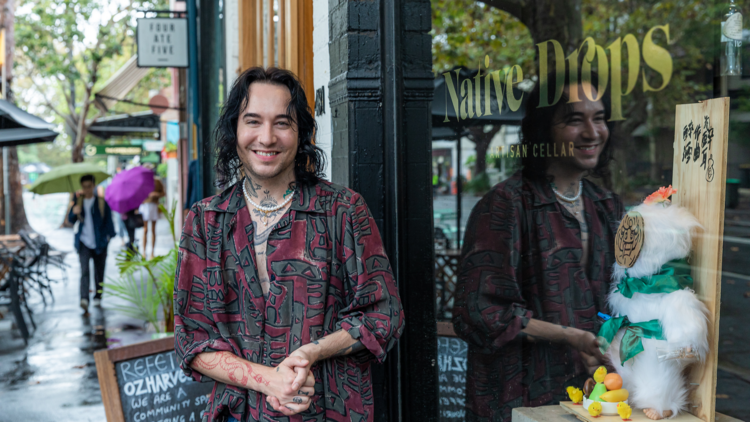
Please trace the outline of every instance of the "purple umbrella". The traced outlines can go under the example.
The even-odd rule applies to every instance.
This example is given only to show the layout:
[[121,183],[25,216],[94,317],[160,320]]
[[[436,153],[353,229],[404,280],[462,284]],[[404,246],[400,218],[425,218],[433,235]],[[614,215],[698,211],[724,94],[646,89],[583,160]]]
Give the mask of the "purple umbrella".
[[141,203],[145,200],[154,189],[154,174],[152,170],[139,166],[120,173],[116,175],[111,183],[107,188],[105,194],[105,199],[112,209],[122,214],[138,208]]

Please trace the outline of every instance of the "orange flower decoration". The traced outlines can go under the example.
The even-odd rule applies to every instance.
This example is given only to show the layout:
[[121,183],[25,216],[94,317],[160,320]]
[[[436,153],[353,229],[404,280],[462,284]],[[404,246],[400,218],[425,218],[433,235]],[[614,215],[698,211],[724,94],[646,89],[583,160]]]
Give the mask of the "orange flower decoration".
[[648,205],[652,204],[661,203],[670,203],[669,197],[678,192],[670,185],[667,187],[662,187],[657,191],[650,195],[644,200],[644,204]]

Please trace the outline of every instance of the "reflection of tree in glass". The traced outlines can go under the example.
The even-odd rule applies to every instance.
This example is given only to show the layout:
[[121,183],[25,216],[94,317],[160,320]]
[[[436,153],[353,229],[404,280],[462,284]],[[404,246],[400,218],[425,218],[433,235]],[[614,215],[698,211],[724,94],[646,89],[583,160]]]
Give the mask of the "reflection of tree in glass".
[[[600,45],[606,48],[619,37],[632,34],[641,42],[648,29],[658,25],[669,25],[670,38],[668,43],[663,32],[655,31],[653,42],[668,49],[673,61],[673,75],[665,90],[644,92],[642,80],[646,78],[652,87],[661,86],[661,77],[641,60],[637,85],[631,94],[623,98],[623,114],[626,120],[619,122],[616,136],[620,147],[616,149],[612,181],[616,191],[626,193],[631,187],[628,179],[642,175],[628,174],[625,164],[629,162],[648,161],[650,166],[646,179],[660,183],[661,169],[671,167],[673,157],[674,113],[676,104],[693,103],[706,98],[712,87],[714,36],[719,24],[713,17],[716,6],[695,0],[671,0],[655,3],[649,0],[622,1],[618,0],[490,0],[483,2],[468,0],[433,0],[433,68],[437,73],[461,64],[474,69],[487,53],[492,60],[492,71],[517,63],[523,68],[525,76],[531,78],[535,75],[536,43],[552,39],[559,41],[567,55],[580,46],[584,36],[590,36]],[[634,131],[639,128],[648,143],[647,148],[635,148]],[[627,54],[623,48],[622,80],[627,81]]]

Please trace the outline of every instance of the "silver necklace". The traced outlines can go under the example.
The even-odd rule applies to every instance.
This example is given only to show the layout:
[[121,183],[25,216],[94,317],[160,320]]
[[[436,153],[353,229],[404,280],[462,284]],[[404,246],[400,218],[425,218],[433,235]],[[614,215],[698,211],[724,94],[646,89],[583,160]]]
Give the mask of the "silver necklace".
[[554,186],[555,185],[551,186],[551,187],[554,193],[561,199],[567,202],[575,202],[580,196],[582,192],[582,181],[579,181],[579,189],[577,194],[573,197],[568,197],[560,193]]
[[247,201],[251,203],[254,207],[264,214],[261,218],[261,221],[266,227],[268,222],[268,214],[279,210],[285,207],[292,199],[294,195],[293,193],[282,203],[280,205],[271,207],[269,206],[263,206],[256,203],[250,198],[247,192],[246,187],[247,179],[244,179],[242,185],[244,195]]

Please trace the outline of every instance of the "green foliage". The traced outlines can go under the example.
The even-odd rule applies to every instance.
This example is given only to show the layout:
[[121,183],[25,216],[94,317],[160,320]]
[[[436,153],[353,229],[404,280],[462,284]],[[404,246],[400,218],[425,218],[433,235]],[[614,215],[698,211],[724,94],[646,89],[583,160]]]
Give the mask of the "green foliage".
[[121,274],[119,279],[109,278],[103,285],[103,295],[121,299],[125,304],[108,305],[108,308],[127,316],[137,319],[143,320],[149,323],[158,331],[160,319],[158,315],[158,311],[161,304],[160,296],[155,293],[159,291],[154,284],[143,281],[139,274],[130,272]]
[[178,201],[174,200],[171,206],[171,210],[167,210],[163,205],[159,204],[159,208],[160,210],[167,220],[170,227],[170,231],[172,235],[175,246],[177,246],[176,230],[175,223],[175,217],[177,206],[177,202]]
[[[120,279],[109,279],[103,286],[104,294],[123,300],[128,305],[115,305],[112,309],[131,317],[143,320],[151,324],[157,332],[160,331],[160,321],[164,321],[167,333],[173,331],[174,312],[173,307],[174,279],[177,271],[178,253],[175,230],[175,214],[177,209],[175,200],[172,205],[171,210],[167,210],[161,205],[159,206],[168,222],[175,245],[167,254],[155,256],[149,260],[137,251],[125,250],[116,256],[116,264],[120,272]],[[159,308],[162,312],[161,318],[159,314]]]
[[61,165],[70,163],[70,151],[56,141],[51,143],[34,144],[18,146],[17,149],[19,156],[19,165],[42,162],[53,168]]
[[464,183],[462,190],[467,193],[471,193],[481,195],[489,191],[491,186],[488,174],[485,171],[473,177],[470,181]]
[[432,0],[432,37],[433,71],[440,74],[457,66],[464,66],[475,70],[481,62],[483,69],[485,55],[489,55],[491,61],[490,68],[496,70],[516,64],[521,65],[526,76],[534,73],[535,46],[525,26],[518,19],[499,9],[473,0]]
[[[475,70],[481,62],[483,70],[485,53],[491,58],[490,70],[498,70],[517,64],[522,68],[526,79],[535,81],[537,48],[529,28],[535,29],[537,35],[548,33],[568,33],[573,38],[580,29],[572,25],[547,31],[547,26],[564,25],[563,20],[556,20],[555,16],[574,11],[579,7],[581,19],[580,33],[585,37],[592,37],[598,46],[602,46],[611,62],[611,51],[606,48],[619,38],[632,34],[638,40],[640,63],[635,90],[622,98],[622,109],[625,120],[618,122],[616,136],[620,141],[618,151],[632,148],[631,133],[644,123],[649,131],[674,127],[675,105],[697,102],[711,96],[714,58],[718,56],[720,17],[726,3],[695,0],[668,0],[655,2],[648,0],[594,0],[568,1],[536,0],[532,3],[537,10],[523,15],[528,28],[514,16],[492,5],[515,5],[524,8],[529,2],[520,2],[460,0],[432,0],[432,33],[433,71],[439,74],[460,64]],[[649,29],[664,25],[669,26],[669,41],[663,31],[654,31],[653,40],[661,48],[667,48],[672,59],[673,71],[669,85],[661,91],[644,91],[644,78],[653,87],[659,87],[662,82],[661,76],[647,65],[643,57],[643,41]],[[629,186],[624,160],[613,161],[616,188],[624,190]],[[735,123],[730,126],[730,139],[746,139],[750,125]],[[622,83],[626,84],[628,77],[628,53],[623,46],[622,67]],[[671,152],[656,156],[654,164],[672,164]],[[750,0],[741,0],[737,2],[746,12],[750,6]],[[657,142],[671,145],[672,137],[658,137]],[[566,56],[571,53],[571,45],[563,43]],[[506,174],[510,170],[506,161]],[[666,146],[656,151],[668,150]]]
[[156,171],[157,175],[162,178],[167,178],[168,164],[166,163],[161,163],[157,166]]
[[[79,133],[79,122],[82,118],[89,122],[103,115],[93,104],[94,95],[106,82],[135,52],[135,25],[136,9],[168,9],[168,0],[126,0],[115,2],[103,0],[22,0],[18,6],[15,21],[16,53],[14,82],[20,106],[27,108],[46,108],[48,114],[36,113],[47,120],[59,124],[58,129],[65,132],[49,151],[40,151],[39,161],[54,164],[61,156],[81,160],[80,152],[84,143],[101,143],[100,139],[87,136],[87,126]],[[167,69],[153,69],[129,95],[140,102],[147,102],[150,92],[167,86],[172,82]],[[145,107],[118,103],[110,113],[141,111]],[[57,158],[45,152],[58,152]],[[71,150],[73,143],[78,147]]]

